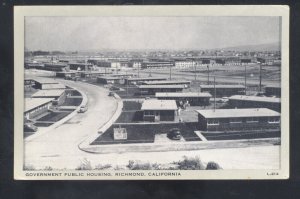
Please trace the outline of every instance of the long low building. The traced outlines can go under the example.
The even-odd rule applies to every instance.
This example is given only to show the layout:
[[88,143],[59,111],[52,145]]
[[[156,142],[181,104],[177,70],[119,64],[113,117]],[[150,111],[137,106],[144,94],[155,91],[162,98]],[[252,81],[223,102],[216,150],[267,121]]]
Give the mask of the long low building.
[[25,98],[25,104],[24,113],[24,117],[27,119],[32,119],[42,114],[47,112],[51,106],[54,99],[55,98]]
[[56,77],[60,77],[65,78],[71,77],[69,78],[75,77],[80,75],[80,72],[78,71],[59,71],[61,72],[56,72]]
[[143,112],[143,120],[146,121],[154,122],[163,121],[174,121],[175,119],[175,113],[177,109],[177,106],[175,100],[164,100],[148,99],[150,100],[145,100],[142,105],[141,109]]
[[280,112],[281,104],[281,99],[279,98],[270,97],[256,96],[255,96],[235,95],[228,98],[229,99],[228,104],[229,102],[230,107],[235,108],[268,108]]
[[177,80],[163,80],[161,81],[145,81],[141,84],[148,85],[185,85],[185,87],[190,87],[191,81]]
[[100,76],[98,77],[97,78],[97,82],[101,84],[124,84],[125,82],[124,78],[120,77],[107,76],[103,77],[105,76]]
[[140,85],[138,86],[140,93],[140,95],[154,95],[158,92],[182,92],[182,91],[185,87],[182,85]]
[[146,81],[160,81],[167,80],[166,78],[154,77],[132,77],[134,78],[129,78],[125,79],[125,84],[131,85],[134,84],[140,84]]
[[106,75],[111,75],[111,72],[107,72],[93,71],[85,71],[81,72],[81,77],[86,78],[90,78]]
[[280,113],[266,108],[253,108],[251,109],[221,109],[211,110],[213,109],[207,110],[197,110],[198,116],[199,129],[203,131],[213,132],[216,131],[228,132],[235,131],[241,132],[245,131],[258,130],[280,130]]
[[[50,87],[55,88],[56,86],[61,87],[61,84],[58,82],[52,79],[48,78],[34,78],[33,80],[34,84],[34,88],[39,89],[46,89]],[[50,85],[52,86],[49,86]]]
[[170,61],[152,61],[148,62],[143,62],[142,61],[141,66],[144,70],[144,68],[158,68],[169,67],[173,67],[175,66],[174,62]]
[[183,93],[175,92],[166,93],[168,92],[165,93],[157,93],[155,94],[156,98],[160,99],[161,100],[176,100],[177,104],[179,104],[181,100],[181,102],[187,102],[192,106],[204,106],[209,105],[209,101],[212,96],[208,93],[194,92],[181,92]]
[[226,97],[234,95],[244,94],[245,92],[245,86],[241,85],[205,85],[200,85],[200,88],[201,92],[207,92],[211,94],[213,97],[216,92],[216,97]]
[[52,98],[56,99],[54,100],[54,104],[56,104],[60,105],[64,103],[66,98],[66,95],[65,90],[41,90],[35,93],[30,97],[35,98]]

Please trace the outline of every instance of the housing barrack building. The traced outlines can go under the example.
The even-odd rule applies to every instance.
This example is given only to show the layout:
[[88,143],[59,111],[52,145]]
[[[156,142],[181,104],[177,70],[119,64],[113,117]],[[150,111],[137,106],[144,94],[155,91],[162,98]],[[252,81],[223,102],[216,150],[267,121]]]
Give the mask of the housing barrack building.
[[197,110],[198,116],[199,129],[203,131],[213,132],[214,131],[230,132],[235,131],[241,132],[245,131],[262,130],[260,131],[269,130],[280,130],[280,113],[266,108],[250,108],[248,109],[220,109],[212,110],[214,109],[206,110]]

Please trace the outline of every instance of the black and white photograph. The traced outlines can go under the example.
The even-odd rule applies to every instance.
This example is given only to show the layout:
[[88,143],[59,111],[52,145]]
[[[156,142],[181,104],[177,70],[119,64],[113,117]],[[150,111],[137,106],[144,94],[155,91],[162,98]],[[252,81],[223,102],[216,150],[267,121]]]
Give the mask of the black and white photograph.
[[94,179],[98,180],[123,179],[278,179],[289,178],[289,117],[288,8],[281,6],[210,6],[135,6],[127,7],[95,6],[91,9],[68,7],[23,7],[15,8],[15,117],[18,121],[15,125],[15,179]]

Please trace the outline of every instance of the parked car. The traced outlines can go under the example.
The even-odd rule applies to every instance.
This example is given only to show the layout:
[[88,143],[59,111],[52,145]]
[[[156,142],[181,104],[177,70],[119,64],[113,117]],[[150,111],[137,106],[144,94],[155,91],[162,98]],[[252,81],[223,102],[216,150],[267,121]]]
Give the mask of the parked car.
[[170,130],[167,135],[168,138],[174,140],[180,140],[182,136],[181,135],[180,130],[178,128],[174,128]]
[[24,132],[36,132],[38,128],[34,125],[31,123],[25,123],[24,126]]
[[78,113],[83,113],[87,111],[88,110],[88,106],[86,105],[82,105],[78,111]]
[[109,92],[108,96],[114,96],[114,92]]

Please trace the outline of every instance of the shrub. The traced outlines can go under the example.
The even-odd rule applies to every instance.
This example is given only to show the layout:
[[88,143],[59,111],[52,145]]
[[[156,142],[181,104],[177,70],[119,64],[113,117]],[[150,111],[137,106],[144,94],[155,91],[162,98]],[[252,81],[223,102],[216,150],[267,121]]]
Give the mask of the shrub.
[[54,169],[50,166],[46,166],[43,170],[52,171]]
[[111,164],[107,164],[101,165],[103,164],[99,164],[95,166],[95,170],[102,170],[111,168],[113,166]]
[[29,165],[24,165],[23,167],[23,171],[24,170],[32,171],[37,169],[33,166],[34,165],[27,164]]
[[184,156],[184,160],[182,161],[177,162],[178,166],[178,169],[183,170],[205,170],[205,166],[204,165],[198,156],[194,157],[190,157],[190,158],[186,156]]
[[84,158],[80,165],[75,169],[78,170],[92,170],[91,162],[89,161],[85,158]]
[[130,160],[127,166],[130,170],[152,170],[152,166],[151,164],[147,162],[148,163],[143,163],[139,161],[136,161]]
[[218,165],[220,164],[210,161],[212,162],[208,162],[206,169],[207,170],[218,170],[223,169]]

